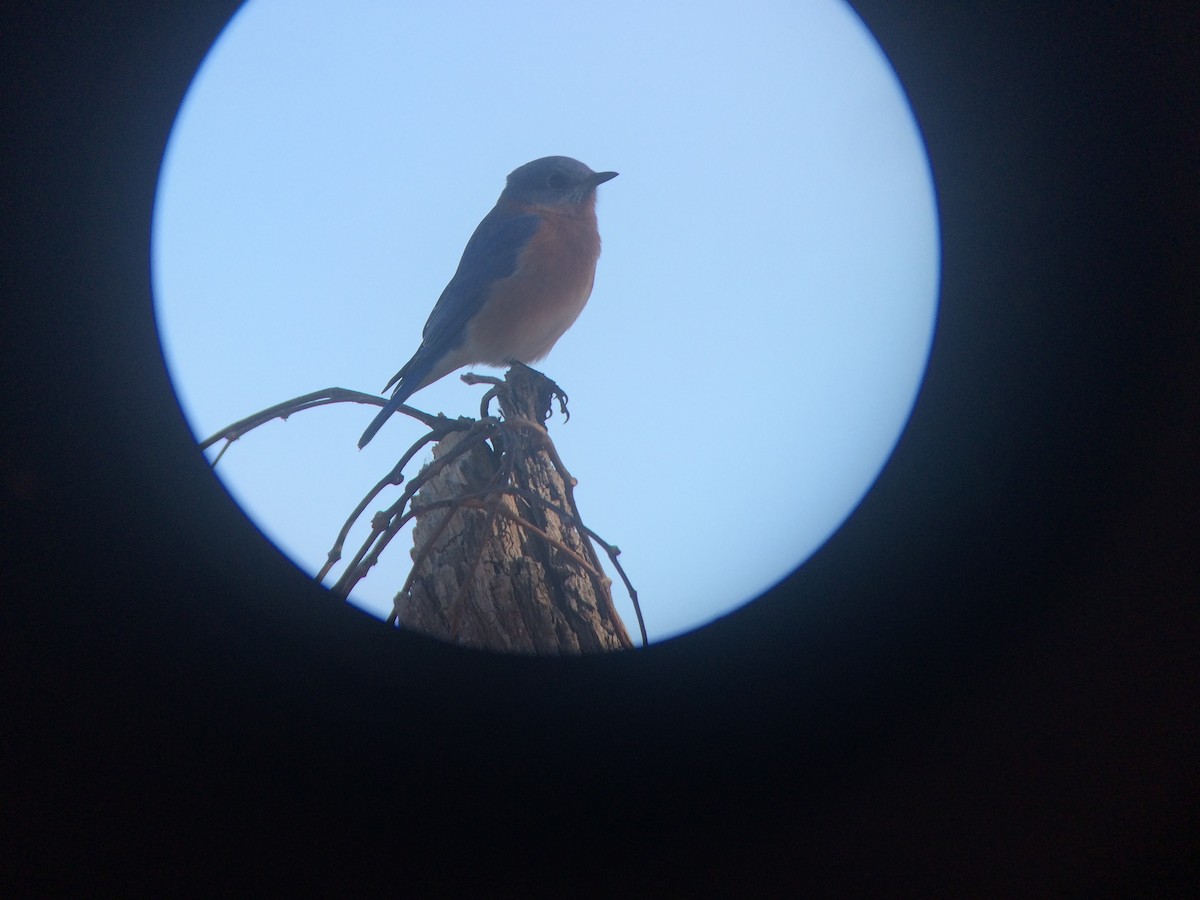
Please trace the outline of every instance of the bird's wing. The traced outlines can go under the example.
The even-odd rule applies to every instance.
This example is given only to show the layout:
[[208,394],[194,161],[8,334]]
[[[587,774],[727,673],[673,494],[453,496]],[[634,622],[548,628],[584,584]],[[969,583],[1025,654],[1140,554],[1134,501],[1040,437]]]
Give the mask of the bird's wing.
[[430,365],[463,341],[467,324],[481,309],[495,281],[511,276],[516,270],[521,253],[538,228],[540,219],[536,214],[510,212],[496,207],[481,221],[466,246],[456,272],[441,294],[424,327],[422,344],[416,355],[385,387],[386,391],[427,361]]

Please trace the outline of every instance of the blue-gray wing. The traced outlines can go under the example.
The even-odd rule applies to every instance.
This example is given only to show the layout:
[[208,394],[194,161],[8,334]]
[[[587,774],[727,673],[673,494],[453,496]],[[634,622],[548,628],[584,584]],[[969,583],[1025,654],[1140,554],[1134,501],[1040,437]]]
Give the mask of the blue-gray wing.
[[394,412],[421,384],[445,354],[458,347],[465,338],[467,324],[481,309],[496,281],[511,276],[516,270],[521,253],[538,228],[540,218],[534,214],[518,213],[496,207],[482,220],[468,242],[454,276],[443,291],[424,327],[422,343],[416,353],[386,385],[384,391],[396,386],[394,393],[360,438],[359,447],[365,446]]
[[520,255],[536,231],[540,220],[536,214],[518,213],[496,207],[482,220],[467,244],[455,274],[441,294],[424,327],[422,345],[414,357],[385,387],[385,391],[402,380],[420,382],[444,354],[460,345],[464,339],[467,323],[481,310],[494,282],[512,275],[516,270]]

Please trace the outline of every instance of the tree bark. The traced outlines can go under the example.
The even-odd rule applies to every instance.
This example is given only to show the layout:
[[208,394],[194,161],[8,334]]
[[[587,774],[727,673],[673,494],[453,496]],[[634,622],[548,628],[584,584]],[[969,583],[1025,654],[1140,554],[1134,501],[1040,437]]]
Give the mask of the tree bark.
[[[459,644],[500,651],[541,654],[575,654],[631,648],[632,642],[612,603],[611,581],[605,576],[591,543],[570,519],[546,507],[546,502],[578,518],[571,489],[555,464],[557,456],[544,425],[550,408],[552,382],[530,369],[516,365],[497,388],[502,422],[492,440],[474,445],[421,487],[413,507],[457,499],[467,505],[438,507],[418,516],[414,531],[414,574],[408,590],[395,598],[399,626]],[[460,431],[444,438],[434,448],[434,459],[441,459],[465,438]],[[509,485],[528,496],[518,496],[498,490]]]

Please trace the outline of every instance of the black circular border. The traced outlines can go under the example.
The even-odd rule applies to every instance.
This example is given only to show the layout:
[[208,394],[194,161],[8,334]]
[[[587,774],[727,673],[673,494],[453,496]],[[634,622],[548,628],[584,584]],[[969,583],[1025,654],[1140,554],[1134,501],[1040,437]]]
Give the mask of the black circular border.
[[383,877],[420,894],[473,882],[609,895],[614,889],[681,894],[828,886],[886,889],[909,884],[1084,892],[1193,880],[1195,665],[1196,254],[1196,14],[1161,5],[854,2],[898,71],[928,145],[942,214],[942,314],[924,389],[895,455],[857,513],[804,568],[757,602],[701,631],[636,654],[572,661],[510,659],[455,650],[388,630],[329,599],[255,533],[198,456],[159,355],[149,290],[149,230],[157,172],[175,112],[204,54],[238,3],[48,3],[11,18],[6,34],[7,207],[0,482],[5,540],[6,820],[24,865],[5,870],[24,887],[195,872],[229,878],[225,854],[266,867],[295,850],[286,872],[317,876],[327,856],[373,859]]

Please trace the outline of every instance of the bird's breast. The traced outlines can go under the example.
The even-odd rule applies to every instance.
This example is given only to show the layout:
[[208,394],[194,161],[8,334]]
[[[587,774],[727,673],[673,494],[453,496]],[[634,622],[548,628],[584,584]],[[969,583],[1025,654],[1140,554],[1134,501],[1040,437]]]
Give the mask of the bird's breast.
[[580,314],[591,294],[600,246],[594,210],[588,209],[570,215],[553,211],[541,212],[542,222],[519,256],[516,271],[509,277],[496,282],[482,308],[469,325],[468,344],[480,362],[501,366],[511,359],[534,363],[544,357]]

